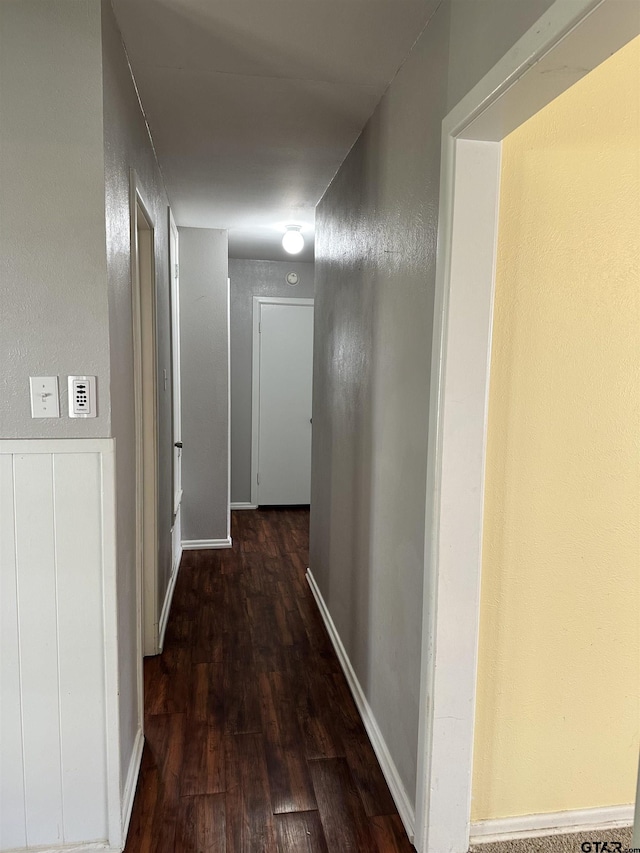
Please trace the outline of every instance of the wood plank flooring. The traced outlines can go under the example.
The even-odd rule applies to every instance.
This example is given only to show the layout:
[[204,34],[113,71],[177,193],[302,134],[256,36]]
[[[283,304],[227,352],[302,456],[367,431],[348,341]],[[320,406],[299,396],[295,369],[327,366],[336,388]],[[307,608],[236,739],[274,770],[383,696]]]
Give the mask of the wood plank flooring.
[[145,659],[145,747],[126,849],[127,853],[366,853],[413,853],[307,584],[304,576],[308,562],[308,509],[273,509],[232,513],[233,550],[184,552],[162,656]]

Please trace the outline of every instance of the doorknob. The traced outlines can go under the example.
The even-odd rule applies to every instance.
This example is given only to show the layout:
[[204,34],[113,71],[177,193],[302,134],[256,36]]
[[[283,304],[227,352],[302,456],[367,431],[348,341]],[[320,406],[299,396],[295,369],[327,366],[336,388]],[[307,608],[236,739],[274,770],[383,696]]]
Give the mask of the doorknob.
[[309,419],[310,424],[312,424],[312,418]]
[[181,449],[183,448],[183,444],[180,440],[179,442],[175,442],[174,446],[177,448]]

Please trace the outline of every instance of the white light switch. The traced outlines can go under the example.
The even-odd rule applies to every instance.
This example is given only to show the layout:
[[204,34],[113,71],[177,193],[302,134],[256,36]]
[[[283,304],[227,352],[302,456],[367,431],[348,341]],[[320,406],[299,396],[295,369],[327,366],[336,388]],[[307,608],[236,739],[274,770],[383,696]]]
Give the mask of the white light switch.
[[69,417],[74,418],[95,418],[97,414],[96,380],[96,376],[68,376],[68,383],[69,409]]
[[32,418],[60,418],[58,383],[58,376],[52,377],[30,377],[30,385],[31,407]]

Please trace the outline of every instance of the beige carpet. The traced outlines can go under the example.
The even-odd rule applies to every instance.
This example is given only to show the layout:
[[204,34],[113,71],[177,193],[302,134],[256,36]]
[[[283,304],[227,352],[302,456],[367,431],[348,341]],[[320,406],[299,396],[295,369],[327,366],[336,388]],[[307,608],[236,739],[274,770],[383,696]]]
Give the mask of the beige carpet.
[[[584,842],[591,842],[591,853],[595,853],[603,848],[596,846],[595,842],[614,841],[621,843],[622,851],[626,851],[631,847],[632,833],[631,828],[597,831],[575,834],[559,834],[533,838],[487,843],[472,845],[469,853],[581,853],[588,850],[588,846]],[[609,850],[616,850],[610,843]]]

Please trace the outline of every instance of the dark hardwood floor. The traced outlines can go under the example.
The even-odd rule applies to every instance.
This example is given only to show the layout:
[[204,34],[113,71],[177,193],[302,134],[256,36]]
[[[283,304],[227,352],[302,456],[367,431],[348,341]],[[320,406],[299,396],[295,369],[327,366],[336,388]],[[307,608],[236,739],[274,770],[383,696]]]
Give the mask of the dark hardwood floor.
[[145,660],[145,745],[126,851],[156,853],[348,853],[416,853],[408,840],[305,579],[308,556],[308,511],[301,508],[233,512],[232,524],[233,550],[185,552],[176,588],[163,655]]

